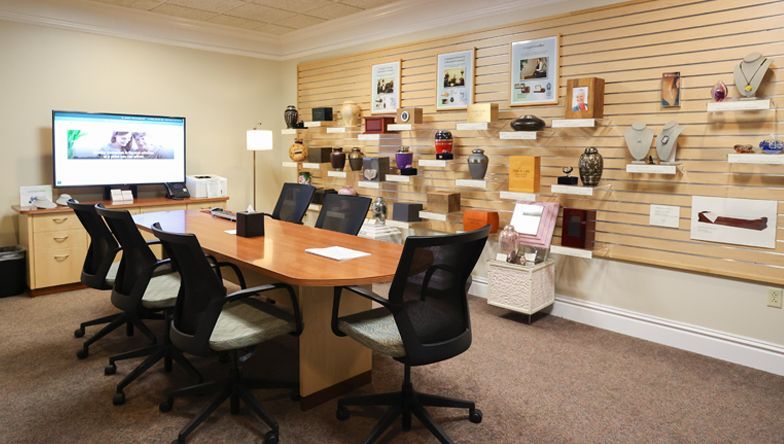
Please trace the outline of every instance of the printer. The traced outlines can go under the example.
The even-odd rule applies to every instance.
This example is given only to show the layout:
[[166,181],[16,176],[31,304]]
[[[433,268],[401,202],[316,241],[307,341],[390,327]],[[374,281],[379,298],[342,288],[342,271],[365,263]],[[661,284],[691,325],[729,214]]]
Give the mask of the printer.
[[189,193],[192,198],[203,198],[226,197],[228,194],[228,189],[227,178],[215,175],[192,175],[186,177],[186,187]]

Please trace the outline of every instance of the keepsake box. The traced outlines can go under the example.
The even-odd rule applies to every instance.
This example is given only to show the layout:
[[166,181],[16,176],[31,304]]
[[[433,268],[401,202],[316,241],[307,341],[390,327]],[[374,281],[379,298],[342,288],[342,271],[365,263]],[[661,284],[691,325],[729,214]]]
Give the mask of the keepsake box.
[[433,191],[427,193],[427,201],[426,210],[432,212],[445,214],[460,211],[460,193],[441,191]]
[[393,205],[392,219],[396,221],[407,222],[415,222],[420,221],[419,212],[423,209],[423,205],[420,203],[415,203],[395,202]]
[[463,210],[463,227],[464,231],[472,231],[483,227],[486,225],[491,225],[490,233],[497,233],[499,226],[499,215],[497,212],[474,210]]
[[387,132],[387,125],[394,123],[395,118],[386,116],[379,116],[377,117],[365,117],[365,134],[382,134]]
[[309,147],[307,155],[307,162],[314,163],[330,163],[330,156],[332,149],[331,147]]
[[535,156],[511,156],[508,158],[509,166],[509,191],[532,193],[539,193],[540,183],[540,158]]
[[332,108],[328,107],[317,107],[312,109],[312,121],[333,121],[333,112]]

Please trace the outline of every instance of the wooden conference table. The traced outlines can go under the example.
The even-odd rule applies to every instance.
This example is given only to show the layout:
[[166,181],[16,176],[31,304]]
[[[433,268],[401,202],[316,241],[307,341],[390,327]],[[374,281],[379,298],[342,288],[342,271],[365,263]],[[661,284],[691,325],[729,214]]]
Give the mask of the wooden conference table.
[[[235,223],[209,215],[198,210],[180,210],[135,215],[134,219],[140,230],[147,231],[157,221],[165,231],[195,234],[204,250],[222,260],[233,262],[245,270],[257,273],[272,281],[284,282],[294,286],[298,294],[305,329],[299,339],[299,378],[303,409],[309,408],[370,382],[372,363],[371,351],[347,337],[339,338],[332,333],[330,325],[334,286],[391,282],[400,258],[403,246],[265,218],[265,236],[253,238],[240,237],[225,232],[235,228]],[[366,257],[340,262],[306,253],[304,249],[332,246],[336,245],[371,253]],[[341,315],[372,309],[370,300],[345,292],[341,304]]]

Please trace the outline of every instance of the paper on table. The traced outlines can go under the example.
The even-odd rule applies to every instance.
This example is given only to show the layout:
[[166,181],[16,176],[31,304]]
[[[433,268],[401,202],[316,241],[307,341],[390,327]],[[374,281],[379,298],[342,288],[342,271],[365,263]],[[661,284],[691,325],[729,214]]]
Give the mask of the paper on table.
[[236,235],[237,230],[235,229],[231,229],[229,230],[225,230],[225,233],[232,235]]
[[306,249],[305,251],[312,254],[335,260],[342,261],[368,256],[371,254],[338,246],[331,246],[333,247],[319,248],[314,248]]

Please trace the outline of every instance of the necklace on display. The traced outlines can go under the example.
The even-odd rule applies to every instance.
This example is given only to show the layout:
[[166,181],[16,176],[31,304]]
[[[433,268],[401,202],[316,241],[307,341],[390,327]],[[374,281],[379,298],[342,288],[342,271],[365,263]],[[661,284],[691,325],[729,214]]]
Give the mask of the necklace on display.
[[[761,68],[766,64],[767,58],[761,58],[761,60],[757,66],[755,71],[750,77],[746,75],[746,73],[744,69],[744,65],[751,64],[744,61],[740,63],[740,71],[743,78],[746,82],[744,89],[745,91],[750,92],[753,90],[753,86],[751,84],[752,81],[756,76]],[[759,58],[756,60],[760,60]]]

